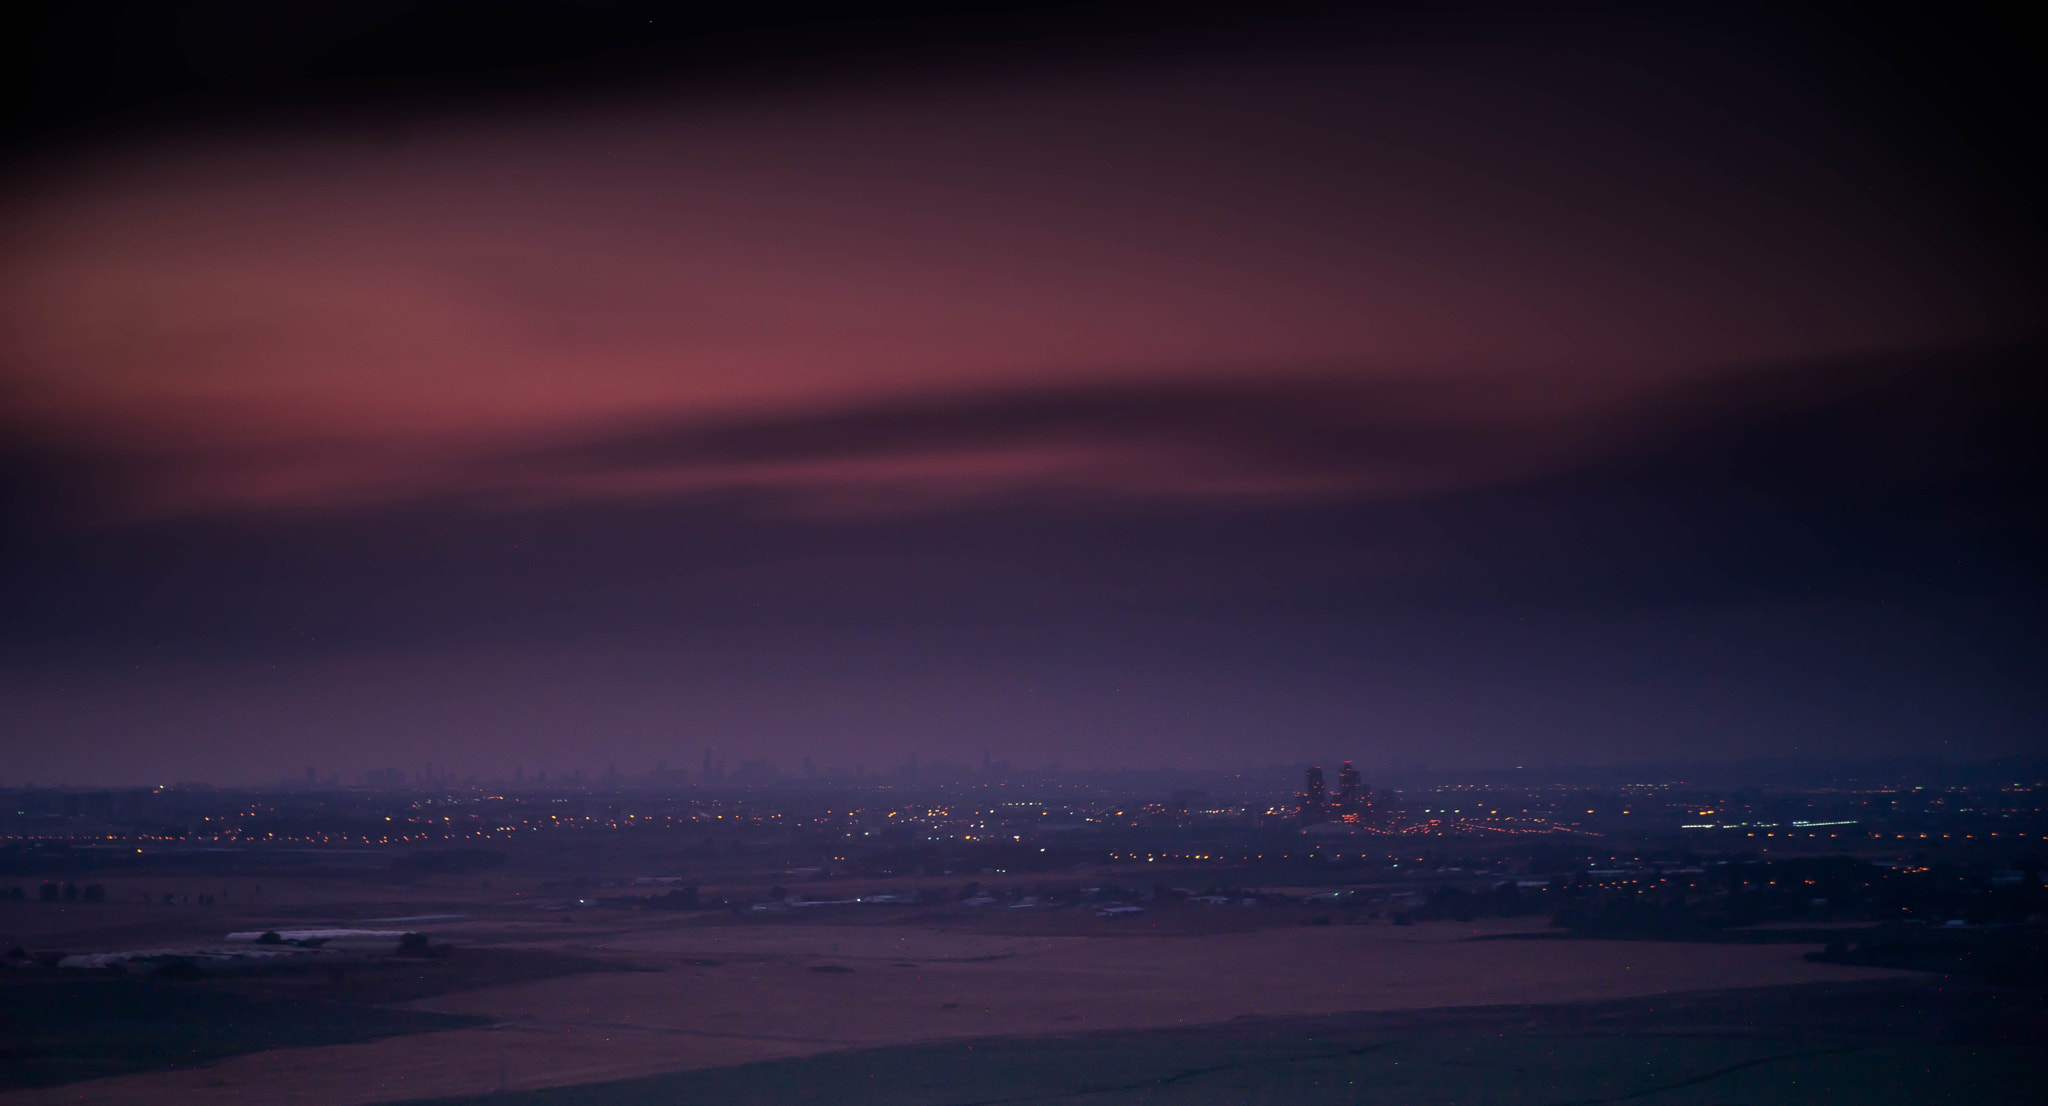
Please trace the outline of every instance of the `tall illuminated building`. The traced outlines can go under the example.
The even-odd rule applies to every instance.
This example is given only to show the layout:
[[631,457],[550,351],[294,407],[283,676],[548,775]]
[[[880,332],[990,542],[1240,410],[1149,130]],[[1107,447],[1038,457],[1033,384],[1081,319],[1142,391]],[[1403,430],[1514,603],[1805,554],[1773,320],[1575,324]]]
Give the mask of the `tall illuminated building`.
[[1364,799],[1362,778],[1351,762],[1347,759],[1338,773],[1338,784],[1336,798],[1336,806],[1339,813],[1358,813],[1362,808]]
[[1301,810],[1301,816],[1304,823],[1316,823],[1325,820],[1327,805],[1326,785],[1323,770],[1320,766],[1312,766],[1307,771]]

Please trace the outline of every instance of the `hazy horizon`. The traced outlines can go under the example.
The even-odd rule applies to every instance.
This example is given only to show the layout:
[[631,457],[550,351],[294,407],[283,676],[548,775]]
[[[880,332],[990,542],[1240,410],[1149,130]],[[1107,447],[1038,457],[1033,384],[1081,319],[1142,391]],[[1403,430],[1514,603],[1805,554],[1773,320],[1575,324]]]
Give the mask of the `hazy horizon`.
[[1961,762],[2043,749],[2045,642],[2038,227],[2004,76],[1931,80],[1945,40],[1768,5],[1655,15],[1591,8],[1544,19],[1486,6],[1337,12],[1312,5],[1276,15],[1042,12],[951,21],[927,13],[786,26],[738,14],[674,32],[593,8],[584,39],[508,22],[471,44],[456,17],[317,9],[186,58],[91,56],[38,69],[0,172],[0,716],[8,779],[267,780],[313,765],[645,766],[699,756],[876,765],[997,753],[1021,764],[1226,765],[1328,757],[1451,765],[1922,756]]

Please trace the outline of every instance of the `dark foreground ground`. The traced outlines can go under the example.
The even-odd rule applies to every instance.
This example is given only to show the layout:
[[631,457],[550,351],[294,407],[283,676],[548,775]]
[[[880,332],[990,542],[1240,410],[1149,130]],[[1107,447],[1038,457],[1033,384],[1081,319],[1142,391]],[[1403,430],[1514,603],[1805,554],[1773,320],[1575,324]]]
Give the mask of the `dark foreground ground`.
[[473,949],[456,956],[427,960],[384,959],[325,972],[301,965],[256,976],[183,981],[71,972],[46,978],[8,979],[0,986],[0,1091],[59,1085],[88,1079],[199,1065],[250,1052],[341,1044],[488,1024],[492,1019],[406,1009],[398,1004],[453,991],[579,972],[619,970],[614,964],[534,950]]
[[0,991],[0,1091],[205,1063],[243,1053],[274,1049],[350,1043],[400,1034],[459,1028],[479,1023],[478,1019],[360,1004],[251,997],[230,992],[175,987],[147,981],[95,980],[88,983],[12,986]]
[[1053,1038],[1008,1038],[875,1049],[598,1084],[436,1101],[532,1106],[776,1103],[788,1106],[865,1103],[881,1106],[996,1106],[1007,1103],[1315,1106],[1325,1103],[1440,1104],[1491,1103],[1535,1106],[1635,1102],[1666,1106],[1747,1106],[1768,1103],[1862,1106],[1929,1103],[2039,1104],[2048,1073],[2048,998],[2041,993],[1930,978],[1693,993],[1605,1003],[1493,1007],[1238,1021],[1205,1028],[1103,1033]]

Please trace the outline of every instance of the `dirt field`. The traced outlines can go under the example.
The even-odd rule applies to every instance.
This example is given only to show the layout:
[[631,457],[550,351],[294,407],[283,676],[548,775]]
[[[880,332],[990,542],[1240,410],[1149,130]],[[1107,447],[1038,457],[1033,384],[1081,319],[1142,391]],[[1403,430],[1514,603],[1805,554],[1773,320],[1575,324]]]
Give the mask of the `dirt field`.
[[1529,926],[1526,922],[1392,926],[1304,926],[1206,934],[1165,932],[1142,920],[1075,934],[1035,935],[915,923],[705,925],[642,916],[631,923],[471,927],[475,938],[627,960],[648,970],[577,975],[445,995],[413,1004],[417,1009],[501,1018],[497,1026],[240,1056],[201,1068],[100,1080],[0,1096],[5,1106],[51,1103],[290,1103],[325,1106],[564,1085],[874,1046],[954,1039],[1209,1024],[1240,1017],[1594,1000],[1707,989],[1870,978],[1894,973],[1805,962],[1802,946],[1580,941],[1471,941],[1466,938]]
[[1106,1031],[1060,1036],[980,1038],[837,1052],[610,1082],[454,1099],[416,1101],[412,1106],[674,1106],[682,1102],[725,1106],[959,1106],[976,1103],[1059,1103],[1075,1106],[1442,1106],[1449,1103],[1525,1106],[1643,1101],[1665,1106],[1728,1106],[1732,1103],[1797,1102],[1804,1106],[1920,1106],[1932,1102],[1968,1102],[1976,1106],[2034,1106],[2044,1068],[2036,1046],[2048,1026],[2029,994],[1970,983],[1930,983],[1925,977],[1701,992],[1543,1006],[1496,1006],[1232,1020],[1198,1028]]

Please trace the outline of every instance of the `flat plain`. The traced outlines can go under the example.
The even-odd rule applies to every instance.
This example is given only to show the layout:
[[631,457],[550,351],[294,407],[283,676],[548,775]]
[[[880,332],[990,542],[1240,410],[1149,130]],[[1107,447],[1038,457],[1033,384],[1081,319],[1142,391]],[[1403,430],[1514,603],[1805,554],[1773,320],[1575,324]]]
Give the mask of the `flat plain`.
[[285,1103],[330,1106],[556,1088],[902,1047],[962,1047],[977,1040],[1058,1041],[1115,1032],[1164,1031],[1326,1015],[1594,1003],[1722,989],[1882,980],[1904,973],[1808,962],[1803,945],[1492,939],[1541,926],[1520,919],[1404,926],[1268,924],[1248,929],[1229,907],[1125,918],[934,915],[914,909],[861,908],[838,915],[788,917],[591,912],[566,922],[542,923],[507,914],[425,924],[421,929],[462,949],[551,956],[608,968],[435,993],[401,1004],[407,1011],[478,1019],[489,1024],[306,1047],[274,1048],[182,1068],[0,1094],[7,1106],[53,1103]]

